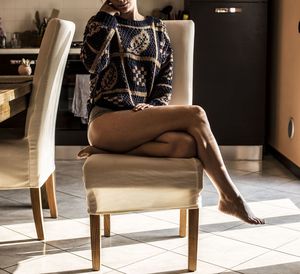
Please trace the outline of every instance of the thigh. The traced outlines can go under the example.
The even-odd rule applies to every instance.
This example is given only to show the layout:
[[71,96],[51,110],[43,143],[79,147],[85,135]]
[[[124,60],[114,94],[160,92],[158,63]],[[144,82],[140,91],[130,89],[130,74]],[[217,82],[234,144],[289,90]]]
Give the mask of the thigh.
[[159,136],[155,139],[153,141],[147,142],[139,146],[134,149],[127,152],[128,154],[142,156],[162,157],[179,158],[189,158],[197,156],[196,146],[197,148],[194,138],[190,135],[184,132],[166,132]]
[[154,141],[163,143],[168,144],[169,152],[169,157],[182,158],[186,158],[195,157],[197,154],[197,146],[194,138],[189,134],[185,132],[180,131],[175,131],[173,132],[167,132],[157,137]]
[[116,152],[125,152],[133,149],[145,143],[153,140],[164,133],[170,131],[185,131],[190,120],[190,106],[159,106],[135,112],[130,110],[112,112],[104,114],[92,121],[89,126],[88,135],[89,141],[91,145],[104,149]]

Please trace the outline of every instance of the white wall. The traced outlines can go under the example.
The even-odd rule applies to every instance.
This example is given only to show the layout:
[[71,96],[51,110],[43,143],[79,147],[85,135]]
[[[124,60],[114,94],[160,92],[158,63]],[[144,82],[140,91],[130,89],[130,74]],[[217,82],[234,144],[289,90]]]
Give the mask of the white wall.
[[[73,40],[82,40],[82,35],[86,24],[89,18],[97,12],[101,5],[101,0],[1,0],[0,8],[0,17],[1,17],[7,32],[22,32],[26,30],[31,30],[36,29],[33,22],[36,9],[40,12],[41,17],[48,17],[50,14],[52,9],[55,8],[60,10],[59,18],[70,20],[76,23],[76,32]],[[149,16],[154,8],[161,8],[167,5],[172,5],[177,10],[183,8],[183,0],[137,0],[141,13]]]
[[141,12],[141,13],[149,16],[154,8],[158,8],[160,9],[168,5],[172,5],[175,10],[177,11],[181,9],[183,9],[184,4],[184,0],[137,0],[138,2],[139,9]]

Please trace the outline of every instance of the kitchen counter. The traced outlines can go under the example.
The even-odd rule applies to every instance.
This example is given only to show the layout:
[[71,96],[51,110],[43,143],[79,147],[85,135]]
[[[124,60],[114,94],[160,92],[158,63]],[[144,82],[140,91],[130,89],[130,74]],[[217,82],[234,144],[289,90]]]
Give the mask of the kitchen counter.
[[[88,144],[86,131],[87,129],[87,125],[83,123],[80,117],[74,117],[72,110],[72,106],[77,75],[80,74],[88,74],[88,73],[79,57],[80,47],[72,47],[70,50],[64,73],[58,109],[56,125],[56,145],[61,146],[84,146]],[[39,48],[9,48],[5,49],[0,49],[0,75],[18,75],[18,66],[22,58],[28,59],[32,61],[32,73],[34,74],[36,64],[35,63],[39,52]],[[26,113],[22,112],[6,121],[2,122],[0,128],[24,128],[26,117]]]
[[[39,48],[1,48],[0,51],[0,55],[3,54],[38,54],[39,52]],[[71,48],[69,54],[79,54],[80,52],[80,48]]]

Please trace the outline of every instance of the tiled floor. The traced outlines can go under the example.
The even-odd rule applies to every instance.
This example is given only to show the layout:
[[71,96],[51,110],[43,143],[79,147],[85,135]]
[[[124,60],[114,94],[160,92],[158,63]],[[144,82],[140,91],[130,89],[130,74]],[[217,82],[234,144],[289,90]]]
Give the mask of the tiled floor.
[[[226,162],[231,175],[253,210],[260,216],[266,218],[267,224],[263,226],[253,226],[247,225],[232,217],[219,213],[216,208],[217,193],[206,177],[202,196],[203,204],[200,214],[198,265],[198,273],[204,274],[223,273],[274,274],[300,274],[300,181],[286,170],[283,166],[270,156],[266,156],[264,161],[236,161]],[[56,221],[48,217],[50,212],[45,209],[47,241],[43,242],[37,241],[32,216],[30,204],[29,191],[0,191],[0,274],[9,273],[59,273],[63,274],[92,273],[89,234],[89,220],[86,211],[84,190],[81,178],[81,161],[57,161],[57,192],[59,217]],[[155,273],[172,274],[187,273],[187,239],[178,237],[179,212],[175,210],[112,216],[112,237],[103,239],[102,266],[101,273]]]

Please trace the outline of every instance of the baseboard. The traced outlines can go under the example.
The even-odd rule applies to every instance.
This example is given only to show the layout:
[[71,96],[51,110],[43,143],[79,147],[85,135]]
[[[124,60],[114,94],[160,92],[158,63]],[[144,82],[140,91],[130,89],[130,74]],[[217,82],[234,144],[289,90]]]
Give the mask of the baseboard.
[[263,152],[263,146],[259,145],[248,146],[244,145],[240,145],[238,146],[220,146],[221,153],[223,157],[224,160],[250,160],[255,161],[262,160]]
[[279,152],[274,148],[270,145],[268,145],[267,148],[268,152],[269,152],[276,158],[288,169],[296,176],[300,178],[300,167],[299,167],[285,156]]

